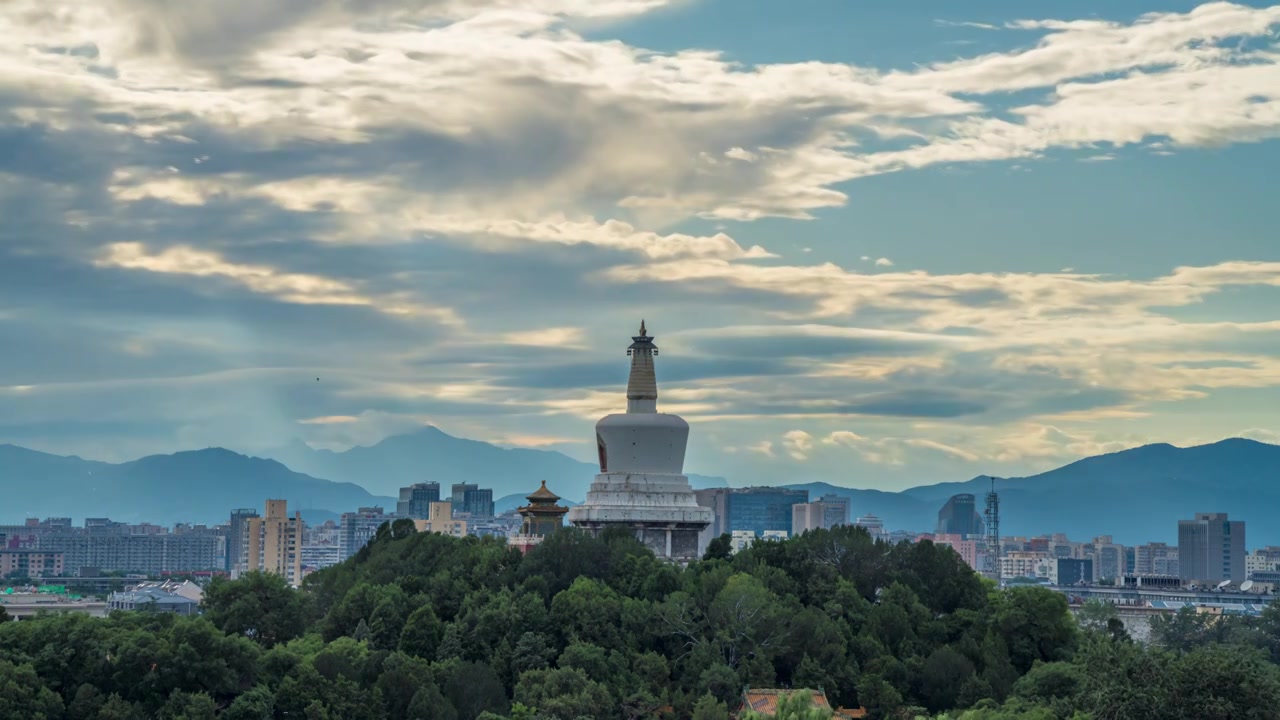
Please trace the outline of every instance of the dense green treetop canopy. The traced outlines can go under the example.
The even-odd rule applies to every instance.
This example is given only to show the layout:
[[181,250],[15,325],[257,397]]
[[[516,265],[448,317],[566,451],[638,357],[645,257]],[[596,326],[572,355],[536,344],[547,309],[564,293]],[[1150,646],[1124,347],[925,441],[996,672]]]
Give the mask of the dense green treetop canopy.
[[813,532],[782,542],[762,542],[730,557],[717,542],[704,560],[682,569],[662,562],[624,533],[595,538],[573,529],[560,530],[525,556],[498,540],[418,534],[402,524],[386,527],[354,559],[310,576],[298,591],[274,576],[251,573],[236,581],[216,580],[207,588],[203,616],[188,618],[152,613],[116,613],[103,620],[73,614],[0,624],[0,719],[99,720],[126,718],[548,720],[728,719],[748,687],[821,689],[835,707],[865,707],[873,718],[1094,718],[1263,718],[1280,706],[1280,615],[1233,619],[1179,614],[1155,624],[1156,649],[1134,644],[1106,608],[1089,608],[1078,627],[1062,595],[1039,587],[998,590],[974,574],[951,549],[927,542],[893,545],[873,541],[858,527]]

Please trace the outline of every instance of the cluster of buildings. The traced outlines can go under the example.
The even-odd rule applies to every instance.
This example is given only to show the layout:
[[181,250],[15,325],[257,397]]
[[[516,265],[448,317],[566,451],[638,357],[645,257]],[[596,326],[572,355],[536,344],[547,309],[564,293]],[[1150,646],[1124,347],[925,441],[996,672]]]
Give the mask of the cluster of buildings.
[[771,487],[749,487],[745,488],[713,488],[694,491],[696,502],[711,511],[711,520],[699,536],[699,553],[705,552],[711,540],[722,535],[730,535],[732,551],[737,552],[758,540],[785,539],[808,531],[852,524],[863,528],[875,539],[904,541],[915,537],[909,532],[887,533],[881,520],[873,514],[852,519],[849,498],[832,494],[824,494],[816,500],[811,500],[808,490]]
[[[469,483],[454,484],[446,497],[437,482],[418,483],[401,489],[393,512],[367,506],[318,525],[309,525],[281,499],[267,500],[261,514],[254,508],[232,510],[228,522],[219,526],[125,524],[98,517],[74,528],[67,517],[28,521],[22,526],[0,526],[0,578],[91,577],[110,571],[156,577],[263,571],[282,575],[295,585],[311,572],[340,563],[358,553],[389,521],[410,520],[417,531],[454,535],[500,535],[525,552],[566,522],[592,533],[623,527],[660,557],[682,564],[702,556],[713,539],[728,534],[734,552],[760,540],[783,539],[813,530],[855,524],[875,538],[897,543],[927,540],[952,547],[969,566],[1000,581],[1039,582],[1065,588],[1099,587],[1268,592],[1280,582],[1280,548],[1268,547],[1246,553],[1244,524],[1221,513],[1202,513],[1178,523],[1178,543],[1124,546],[1106,535],[1076,542],[1061,534],[1010,538],[999,534],[998,496],[992,490],[982,515],[972,494],[956,494],[942,504],[933,533],[887,532],[881,519],[869,514],[853,520],[848,497],[827,494],[812,500],[807,490],[770,487],[692,489],[683,469],[689,426],[680,416],[659,412],[654,363],[659,351],[643,322],[627,351],[631,364],[626,393],[626,412],[604,416],[595,426],[599,469],[583,503],[570,509],[543,483],[518,510],[496,516],[492,490]],[[165,585],[137,587],[111,601],[123,609],[181,593]],[[178,598],[164,601],[174,608],[185,607]]]
[[0,577],[85,577],[115,571],[159,576],[172,573],[213,572],[222,568],[226,534],[222,529],[200,525],[180,524],[170,528],[145,523],[127,524],[103,518],[86,518],[82,526],[73,526],[70,518],[49,518],[42,520],[30,519],[21,525],[0,525]]
[[268,500],[262,512],[252,508],[233,509],[227,523],[214,526],[179,524],[170,528],[148,523],[128,524],[104,518],[86,518],[82,526],[74,526],[70,518],[29,519],[23,525],[0,525],[0,578],[91,578],[122,573],[144,577],[236,575],[248,569],[270,569],[298,583],[306,572],[334,565],[353,555],[371,539],[383,523],[403,518],[412,519],[419,530],[455,535],[505,533],[521,522],[518,516],[495,518],[492,490],[467,483],[454,484],[451,496],[441,499],[439,483],[421,483],[402,489],[395,513],[387,513],[380,507],[366,507],[342,514],[338,520],[309,527],[296,512],[290,515],[284,500]]
[[337,522],[330,520],[314,526],[305,523],[298,512],[289,515],[286,500],[267,500],[262,515],[250,508],[234,510],[227,526],[228,549],[225,568],[233,578],[245,572],[256,570],[280,574],[296,585],[307,574],[345,561],[370,542],[383,524],[410,519],[418,532],[431,532],[460,537],[470,534],[508,534],[517,521],[512,517],[496,518],[492,490],[468,483],[453,484],[450,497],[442,499],[439,482],[424,482],[401,488],[395,511],[390,513],[378,506],[358,508],[355,512],[343,513]]

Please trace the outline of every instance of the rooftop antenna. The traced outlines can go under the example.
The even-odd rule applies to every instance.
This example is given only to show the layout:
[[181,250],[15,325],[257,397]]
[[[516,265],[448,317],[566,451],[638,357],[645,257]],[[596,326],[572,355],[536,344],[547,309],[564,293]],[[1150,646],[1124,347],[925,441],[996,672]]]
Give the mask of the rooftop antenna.
[[995,580],[998,587],[1001,583],[1001,569],[1000,556],[1001,552],[999,526],[999,498],[995,488],[995,478],[988,476],[991,481],[991,489],[986,498],[985,520],[986,531],[987,556],[989,567],[989,576]]

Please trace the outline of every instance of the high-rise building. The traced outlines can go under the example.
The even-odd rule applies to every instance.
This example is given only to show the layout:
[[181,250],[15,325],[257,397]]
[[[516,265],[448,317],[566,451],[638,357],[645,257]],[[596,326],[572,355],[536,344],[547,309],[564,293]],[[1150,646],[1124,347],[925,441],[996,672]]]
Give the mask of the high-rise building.
[[732,531],[750,531],[761,537],[768,531],[785,531],[789,535],[794,534],[792,525],[793,515],[792,509],[795,504],[808,503],[809,499],[808,491],[773,487],[750,487],[731,490],[727,500],[728,528]]
[[239,574],[254,570],[282,575],[292,586],[301,582],[301,549],[303,545],[304,523],[297,511],[292,518],[288,515],[286,499],[271,499],[266,501],[264,517],[244,519],[245,532],[244,553]]
[[1138,576],[1179,576],[1178,557],[1178,548],[1170,546],[1164,543],[1149,543],[1134,547],[1134,574]]
[[712,540],[729,532],[727,523],[728,517],[727,500],[730,492],[730,488],[712,488],[693,491],[698,505],[710,509],[711,513],[711,521],[704,530],[700,532],[698,542],[698,555],[703,556]]
[[1125,574],[1125,547],[1113,542],[1112,535],[1095,537],[1091,543],[1092,549],[1090,556],[1094,561],[1095,581],[1108,579],[1113,580],[1117,579]]
[[954,535],[959,535],[965,538],[981,536],[983,532],[983,523],[980,515],[976,510],[976,500],[973,494],[958,494],[951,497],[938,512],[937,534]]
[[842,525],[847,525],[851,523],[851,505],[848,497],[828,493],[823,495],[819,499],[825,506],[824,528],[832,528]]
[[457,483],[452,486],[451,500],[454,513],[465,514],[471,518],[490,518],[494,516],[494,503],[491,489],[479,487],[475,484],[465,483]]
[[798,503],[792,506],[792,515],[791,530],[796,536],[812,530],[824,529],[825,525],[825,506],[820,502]]
[[600,471],[589,488],[584,504],[570,509],[568,521],[595,534],[609,527],[626,528],[658,556],[680,562],[697,559],[699,535],[711,521],[711,510],[700,506],[682,470],[690,426],[679,416],[658,412],[654,359],[658,351],[642,320],[639,334],[633,337],[628,352],[632,359],[627,389],[627,409],[625,413],[610,414],[596,423],[596,437]]
[[[798,503],[792,507],[792,526],[791,531],[793,535],[798,535],[810,530],[823,529],[830,529],[839,525],[848,524],[848,505],[847,498],[842,498],[832,495],[824,495],[822,500],[805,503]],[[826,498],[834,499],[836,503],[829,503]]]
[[440,486],[438,482],[415,483],[415,484],[400,489],[396,510],[396,515],[401,518],[424,519],[428,517],[430,503],[440,502]]
[[245,523],[248,519],[259,517],[258,511],[251,508],[242,508],[232,510],[228,529],[226,554],[227,562],[225,569],[230,573],[234,572],[241,564],[244,551]]
[[362,548],[376,535],[378,528],[385,523],[393,519],[385,515],[383,507],[362,507],[353,513],[343,513],[340,518],[339,529],[339,554],[340,560],[345,560],[355,554]]
[[1245,523],[1241,521],[1230,521],[1226,513],[1196,513],[1194,520],[1180,520],[1178,524],[1178,552],[1180,576],[1184,581],[1193,582],[1216,583],[1226,580],[1238,583],[1246,579],[1245,546]]

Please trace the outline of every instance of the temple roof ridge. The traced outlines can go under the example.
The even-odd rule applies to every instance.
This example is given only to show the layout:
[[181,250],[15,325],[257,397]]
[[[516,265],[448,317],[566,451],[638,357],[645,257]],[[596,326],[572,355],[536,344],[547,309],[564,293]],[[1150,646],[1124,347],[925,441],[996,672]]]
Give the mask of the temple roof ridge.
[[538,501],[547,501],[554,503],[560,500],[560,497],[548,489],[545,480],[541,480],[541,487],[525,497],[531,502]]

